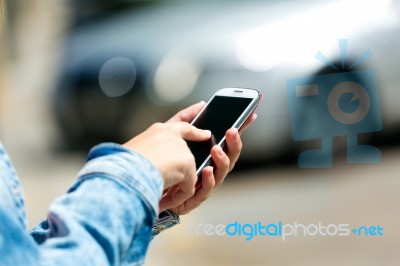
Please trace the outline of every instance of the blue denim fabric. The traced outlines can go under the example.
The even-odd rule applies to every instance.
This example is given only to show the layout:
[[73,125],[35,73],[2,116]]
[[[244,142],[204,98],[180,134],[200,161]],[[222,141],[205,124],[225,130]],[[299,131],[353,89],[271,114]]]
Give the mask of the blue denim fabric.
[[3,148],[0,143],[0,265],[142,265],[149,244],[152,226],[158,211],[158,203],[161,196],[163,185],[163,180],[158,171],[142,156],[117,144],[106,143],[96,146],[90,151],[86,164],[80,172],[77,180],[66,194],[55,200],[50,207],[48,217],[28,234],[25,230],[26,223],[23,199],[17,176]]

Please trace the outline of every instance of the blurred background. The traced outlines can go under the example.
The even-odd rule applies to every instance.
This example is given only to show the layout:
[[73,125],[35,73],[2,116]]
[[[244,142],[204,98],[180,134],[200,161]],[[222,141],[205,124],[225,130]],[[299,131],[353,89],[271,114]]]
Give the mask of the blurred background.
[[[181,224],[157,236],[150,247],[147,265],[283,265],[398,265],[400,233],[397,227],[400,221],[399,135],[400,131],[400,77],[398,73],[400,57],[400,2],[395,0],[339,1],[283,0],[222,1],[168,0],[92,0],[88,1],[66,0],[7,0],[5,4],[5,21],[1,38],[0,62],[0,137],[12,157],[25,189],[29,225],[33,226],[46,216],[47,208],[52,200],[66,191],[82,165],[89,147],[101,141],[125,141],[157,121],[164,121],[182,108],[201,100],[208,100],[216,90],[226,87],[245,87],[257,89],[265,96],[257,111],[259,119],[243,134],[244,150],[237,168],[212,197],[197,210],[181,218]],[[359,143],[376,145],[381,151],[382,158],[379,164],[347,164],[346,159],[346,136],[333,138],[333,167],[326,169],[300,169],[296,162],[300,152],[320,145],[319,139],[300,142],[293,142],[285,82],[293,78],[351,71],[350,66],[369,48],[374,54],[353,70],[371,69],[376,73],[383,130],[359,135]],[[246,223],[285,223],[322,224],[379,225],[384,228],[384,237],[346,237],[300,236],[284,240],[268,237],[257,237],[250,241],[240,237],[195,236],[191,230],[199,224],[228,224],[236,221]],[[348,39],[346,61],[338,71],[315,59],[318,50],[335,65],[342,65],[338,39]],[[297,114],[305,119],[311,110],[304,105]]]

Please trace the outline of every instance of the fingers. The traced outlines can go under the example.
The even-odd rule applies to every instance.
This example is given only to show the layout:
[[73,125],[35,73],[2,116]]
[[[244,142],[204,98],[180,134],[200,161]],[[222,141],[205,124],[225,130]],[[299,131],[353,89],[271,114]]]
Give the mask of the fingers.
[[211,154],[213,161],[215,165],[214,171],[215,181],[216,186],[220,185],[223,181],[226,175],[228,174],[230,166],[230,160],[226,153],[225,153],[219,145],[215,145],[211,150]]
[[185,122],[177,122],[176,124],[176,128],[183,139],[193,141],[203,141],[208,140],[211,136],[211,132],[212,131],[199,129]]
[[[201,185],[196,191],[195,186],[197,180],[197,176],[195,172],[188,174],[189,178],[185,181],[173,186],[164,194],[160,204],[160,211],[167,209],[172,209],[179,215],[185,214],[196,208],[209,197],[213,190],[222,183],[229,172],[234,166],[240,155],[242,144],[239,133],[243,132],[258,116],[253,112],[246,121],[239,131],[236,129],[229,129],[226,133],[226,144],[227,150],[226,154],[219,145],[215,145],[210,152],[214,163],[214,167],[209,166],[203,169]],[[198,113],[206,104],[202,101],[181,111],[174,116],[165,124],[182,138],[191,141],[205,141],[211,137],[211,132],[208,130],[201,130],[189,124]]]
[[194,200],[194,204],[193,204],[191,209],[193,209],[197,207],[203,202],[208,199],[216,184],[215,182],[214,173],[214,168],[211,166],[207,166],[209,167],[205,167],[202,171],[202,180],[201,178],[202,183],[201,187],[197,190],[193,198]]
[[183,121],[181,122],[186,122],[190,123],[195,117],[204,107],[207,104],[203,101],[201,101],[187,108],[180,111],[166,122],[178,122]]
[[226,135],[226,139],[227,149],[228,150],[227,155],[229,158],[230,162],[229,169],[230,172],[233,168],[240,155],[242,148],[242,143],[238,130],[234,128],[232,128],[227,131]]
[[[161,212],[165,210],[170,208],[171,203],[173,200],[171,195],[172,195],[178,191],[179,189],[177,185],[175,185],[173,186],[168,188],[168,189],[164,191],[161,199],[159,203],[159,212]],[[167,198],[169,199],[166,199]]]
[[189,174],[191,178],[187,178],[185,182],[182,182],[173,187],[165,194],[161,200],[159,205],[160,211],[176,207],[180,205],[193,196],[195,192],[195,184],[197,181],[197,176],[195,171],[194,171]]
[[211,150],[211,154],[213,161],[215,165],[214,173],[216,186],[219,186],[223,181],[227,174],[232,170],[240,155],[242,148],[242,144],[240,136],[238,130],[234,128],[232,128],[227,131],[226,136],[226,143],[228,152],[226,154],[223,150],[219,145],[215,145]]
[[179,215],[183,215],[188,213],[192,210],[198,207],[203,202],[208,199],[208,198],[214,189],[215,185],[215,181],[213,171],[213,167],[209,166],[202,170],[202,184],[199,189],[197,189],[194,195],[181,205],[172,210]]
[[[211,150],[211,155],[215,165],[215,167],[208,166],[202,170],[202,182],[200,187],[196,191],[194,195],[181,204],[173,208],[173,211],[179,215],[183,215],[198,207],[203,202],[208,199],[208,198],[214,189],[221,184],[228,173],[233,167],[239,156],[242,148],[242,144],[238,130],[233,128],[228,130],[226,136],[227,146],[229,150],[228,154],[225,153],[219,145],[215,145]],[[163,199],[160,205],[160,211],[161,211],[167,208],[165,203],[167,199]],[[168,193],[176,192],[177,190],[172,189]]]
[[249,117],[245,122],[241,128],[240,127],[239,133],[241,133],[247,129],[251,123],[252,123],[257,119],[257,115],[256,113],[252,113]]

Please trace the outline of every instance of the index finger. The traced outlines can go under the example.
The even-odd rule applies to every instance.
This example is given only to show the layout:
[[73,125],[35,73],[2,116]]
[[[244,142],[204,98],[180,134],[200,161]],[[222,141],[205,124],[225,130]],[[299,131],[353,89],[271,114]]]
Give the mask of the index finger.
[[197,128],[194,126],[188,123],[184,122],[177,122],[176,124],[176,128],[183,139],[191,141],[203,141],[208,140],[211,136],[211,131],[209,130],[205,130]]
[[184,109],[180,111],[167,121],[168,122],[179,122],[181,121],[190,123],[195,117],[204,107],[207,104],[203,101],[201,101]]

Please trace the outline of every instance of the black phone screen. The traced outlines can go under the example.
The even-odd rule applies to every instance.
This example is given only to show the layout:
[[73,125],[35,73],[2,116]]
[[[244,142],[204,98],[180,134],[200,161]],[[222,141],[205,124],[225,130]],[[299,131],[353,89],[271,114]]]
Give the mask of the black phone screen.
[[194,155],[197,169],[202,165],[209,155],[211,149],[215,144],[219,143],[224,136],[227,130],[232,127],[240,116],[246,109],[251,102],[253,98],[246,98],[222,96],[215,96],[202,113],[193,124],[196,128],[211,130],[212,136],[210,140],[202,142],[187,141],[189,148]]

